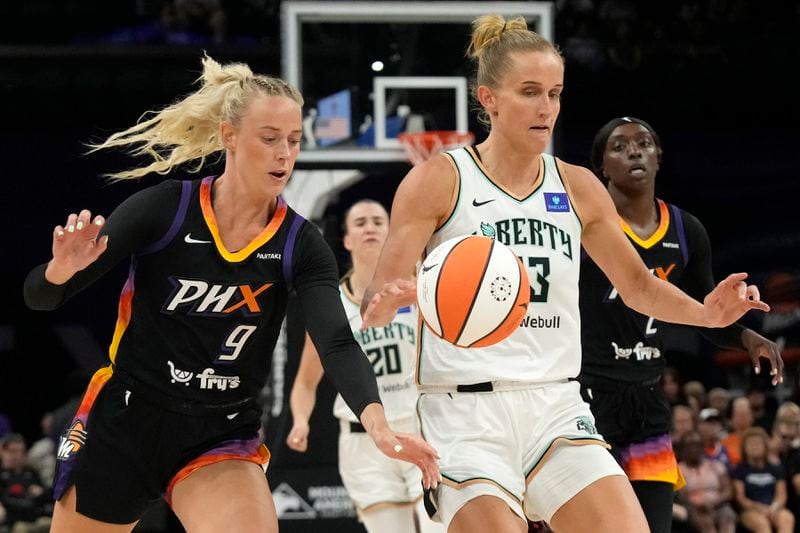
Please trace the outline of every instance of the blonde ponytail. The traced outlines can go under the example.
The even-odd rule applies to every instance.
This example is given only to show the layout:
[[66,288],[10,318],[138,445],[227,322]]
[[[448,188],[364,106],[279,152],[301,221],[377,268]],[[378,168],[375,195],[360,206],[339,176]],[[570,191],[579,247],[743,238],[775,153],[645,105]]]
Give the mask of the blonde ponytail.
[[203,72],[198,81],[202,82],[200,89],[159,111],[150,111],[144,114],[137,124],[125,130],[112,134],[102,143],[90,145],[90,152],[117,147],[124,147],[130,155],[147,157],[153,160],[149,165],[106,175],[113,180],[136,179],[152,172],[167,174],[175,167],[190,161],[196,161],[189,172],[198,172],[203,166],[207,156],[224,149],[219,134],[219,125],[225,120],[237,127],[240,123],[243,111],[253,94],[260,93],[270,96],[287,96],[302,106],[303,100],[299,92],[286,82],[278,78],[254,74],[247,65],[240,63],[222,65],[206,55],[202,60]]

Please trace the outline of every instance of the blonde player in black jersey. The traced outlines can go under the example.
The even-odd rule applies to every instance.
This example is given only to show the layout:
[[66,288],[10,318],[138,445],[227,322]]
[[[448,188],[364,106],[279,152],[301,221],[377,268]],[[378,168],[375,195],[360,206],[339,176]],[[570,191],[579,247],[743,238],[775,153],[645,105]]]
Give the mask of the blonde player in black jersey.
[[52,532],[131,532],[145,508],[154,500],[165,496],[188,532],[277,532],[276,513],[264,473],[270,455],[259,439],[260,411],[256,396],[264,384],[290,290],[296,292],[328,374],[379,449],[387,455],[417,464],[422,470],[426,487],[438,483],[436,452],[416,435],[395,433],[386,422],[372,368],[353,338],[338,295],[338,273],[333,255],[316,229],[291,210],[280,196],[292,172],[299,151],[303,100],[298,91],[280,79],[255,74],[244,64],[221,65],[206,56],[200,89],[125,131],[113,135],[97,148],[122,147],[155,160],[145,167],[115,174],[116,179],[138,178],[154,171],[163,174],[188,161],[203,163],[205,157],[224,150],[225,166],[223,174],[189,181],[168,180],[130,196],[106,221],[86,210],[69,215],[65,225],[54,227],[51,261],[36,268],[25,282],[26,303],[36,309],[54,309],[125,258],[131,257],[130,273],[120,298],[117,327],[110,348],[111,364],[95,373],[73,421],[59,445]]
[[628,479],[605,448],[575,379],[580,369],[578,282],[579,243],[607,275],[629,307],[662,320],[713,327],[729,325],[751,309],[769,310],[755,287],[745,284],[746,274],[732,274],[699,302],[649,272],[619,227],[616,210],[606,191],[589,169],[561,162],[545,153],[558,115],[564,83],[564,61],[552,44],[528,28],[524,19],[483,16],[474,21],[470,54],[478,63],[476,95],[491,129],[486,141],[474,147],[450,151],[413,168],[398,188],[392,208],[390,232],[373,279],[361,305],[365,327],[389,323],[398,309],[415,301],[415,286],[406,276],[425,251],[445,239],[485,230],[512,247],[528,269],[532,298],[526,319],[508,339],[488,348],[461,349],[438,341],[424,330],[417,379],[422,394],[418,406],[423,436],[440,452],[443,483],[427,497],[432,511],[453,532],[526,532],[526,518],[547,520],[556,532],[646,532],[649,528]]
[[[384,328],[375,328],[359,331],[361,320],[359,307],[363,293],[373,276],[380,252],[388,234],[389,222],[388,214],[381,204],[373,200],[361,200],[352,205],[345,213],[343,245],[351,256],[352,267],[340,282],[341,298],[354,335],[372,364],[388,421],[394,430],[417,432],[416,407],[417,393],[412,378],[417,339],[417,306],[410,306],[399,311],[394,321]],[[422,505],[422,486],[419,470],[410,465],[389,459],[379,451],[365,433],[363,427],[342,400],[341,396],[337,396],[332,413],[340,420],[339,453],[339,473],[368,533],[413,533],[417,522],[422,533],[441,533],[444,529],[427,516]],[[311,339],[307,338],[290,397],[293,426],[287,438],[287,446],[297,451],[306,452],[310,430],[309,420],[314,407],[316,390],[323,374],[318,354]]]
[[[582,369],[579,377],[584,398],[591,406],[598,429],[612,446],[612,452],[630,479],[653,533],[669,533],[671,526],[673,491],[684,486],[670,439],[671,411],[659,382],[666,363],[667,332],[658,322],[625,306],[606,276],[589,257],[581,265],[580,290],[580,307],[582,319]],[[633,117],[621,117],[610,121],[597,131],[591,152],[592,166],[599,179],[605,183],[619,215],[619,224],[647,267],[658,277],[679,287],[694,298],[701,298],[714,287],[711,263],[711,247],[705,228],[694,215],[655,197],[655,181],[661,163],[662,149],[659,136],[649,123]],[[769,359],[773,384],[782,381],[783,366],[778,345],[735,322],[724,328],[700,328],[700,332],[718,346],[748,350],[756,369],[760,369],[760,356]]]

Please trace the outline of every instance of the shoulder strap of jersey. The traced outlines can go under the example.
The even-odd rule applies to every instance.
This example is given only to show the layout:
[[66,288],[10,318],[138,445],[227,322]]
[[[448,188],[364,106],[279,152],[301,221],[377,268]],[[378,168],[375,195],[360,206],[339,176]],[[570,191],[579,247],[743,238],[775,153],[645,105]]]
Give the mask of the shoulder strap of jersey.
[[190,180],[181,180],[181,193],[177,209],[171,224],[168,230],[159,240],[142,250],[139,254],[147,254],[156,252],[167,246],[176,235],[183,223],[187,212],[191,196],[194,181]]
[[688,248],[685,230],[681,213],[679,208],[673,204],[669,204],[672,212],[673,220],[675,221],[677,234],[678,234],[679,244],[683,259],[684,267],[688,264]]
[[293,253],[298,233],[305,219],[297,213],[292,210],[293,218],[290,228],[289,228],[282,255],[282,260],[283,276],[289,292],[293,291],[293,267],[292,269]]

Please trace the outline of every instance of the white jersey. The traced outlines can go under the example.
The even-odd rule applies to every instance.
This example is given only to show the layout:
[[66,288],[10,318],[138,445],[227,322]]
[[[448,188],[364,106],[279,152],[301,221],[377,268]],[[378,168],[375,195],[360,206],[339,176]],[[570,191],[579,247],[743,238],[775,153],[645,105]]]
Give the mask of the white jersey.
[[[413,383],[413,370],[416,353],[418,318],[416,306],[400,309],[392,322],[385,327],[369,328],[365,331],[360,331],[361,322],[360,305],[353,296],[346,281],[339,284],[340,296],[354,335],[359,344],[371,362],[376,378],[381,399],[387,420],[392,421],[416,416],[417,391]],[[358,423],[358,419],[338,394],[334,403],[333,414],[338,418]]]
[[416,380],[419,385],[449,385],[481,383],[486,381],[545,382],[575,377],[579,373],[581,360],[578,284],[580,260],[581,226],[553,156],[541,154],[543,179],[537,179],[537,187],[524,198],[516,198],[494,180],[480,162],[473,149],[467,147],[446,152],[455,164],[459,182],[458,198],[451,216],[434,233],[426,248],[428,253],[444,241],[459,236],[477,234],[495,238],[515,251],[522,261],[530,281],[531,301],[519,329],[500,343],[484,348],[458,348],[436,336],[426,325],[421,328]]

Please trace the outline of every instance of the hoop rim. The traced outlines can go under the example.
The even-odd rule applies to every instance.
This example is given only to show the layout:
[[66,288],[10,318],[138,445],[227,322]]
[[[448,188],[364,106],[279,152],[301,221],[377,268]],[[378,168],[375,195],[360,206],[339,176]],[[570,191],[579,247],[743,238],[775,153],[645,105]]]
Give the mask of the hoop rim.
[[450,130],[427,130],[416,132],[401,132],[397,137],[404,149],[407,158],[414,166],[427,160],[444,150],[448,150],[469,144],[473,141],[475,137],[473,133],[468,131]]

